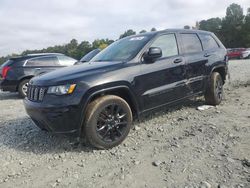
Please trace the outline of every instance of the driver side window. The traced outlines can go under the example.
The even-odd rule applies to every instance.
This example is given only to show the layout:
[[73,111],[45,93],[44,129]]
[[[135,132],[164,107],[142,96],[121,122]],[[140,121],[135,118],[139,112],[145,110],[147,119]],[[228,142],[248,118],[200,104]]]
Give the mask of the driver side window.
[[161,48],[162,52],[162,58],[167,57],[178,55],[178,50],[175,34],[168,34],[160,36],[152,43],[151,47],[157,47]]

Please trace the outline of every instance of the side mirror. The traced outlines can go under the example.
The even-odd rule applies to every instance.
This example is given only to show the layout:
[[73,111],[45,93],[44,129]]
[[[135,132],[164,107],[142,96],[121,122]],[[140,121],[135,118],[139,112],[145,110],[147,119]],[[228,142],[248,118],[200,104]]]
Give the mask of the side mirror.
[[146,51],[143,57],[146,63],[147,62],[151,63],[155,62],[155,60],[161,57],[162,57],[162,52],[161,48],[157,47],[150,47],[147,52]]

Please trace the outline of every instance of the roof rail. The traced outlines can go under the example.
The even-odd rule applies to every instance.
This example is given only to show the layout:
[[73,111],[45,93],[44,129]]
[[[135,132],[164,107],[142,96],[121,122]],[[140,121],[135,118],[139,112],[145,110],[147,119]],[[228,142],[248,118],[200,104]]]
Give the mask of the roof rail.
[[42,55],[40,56],[45,55],[64,55],[61,53],[34,53],[32,54],[27,54],[27,56],[37,56]]

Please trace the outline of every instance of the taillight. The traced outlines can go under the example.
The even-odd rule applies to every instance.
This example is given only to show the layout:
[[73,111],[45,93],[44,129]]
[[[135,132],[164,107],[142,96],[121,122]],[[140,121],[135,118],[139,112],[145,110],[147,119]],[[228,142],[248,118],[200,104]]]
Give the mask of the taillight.
[[4,80],[7,76],[8,71],[12,68],[8,66],[4,66],[6,67],[3,67],[2,72],[2,77]]

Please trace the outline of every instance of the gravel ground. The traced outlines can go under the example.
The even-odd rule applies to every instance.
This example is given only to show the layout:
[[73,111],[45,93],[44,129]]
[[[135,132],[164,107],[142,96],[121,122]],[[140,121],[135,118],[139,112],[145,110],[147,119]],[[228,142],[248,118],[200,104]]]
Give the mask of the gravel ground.
[[194,188],[198,187],[205,188],[216,187],[220,188],[233,187],[250,187],[250,86],[250,60],[240,60],[236,61],[230,61],[231,83],[225,85],[225,100],[219,106],[203,111],[196,110],[198,106],[204,104],[204,98],[189,101],[179,106],[162,110],[149,115],[141,122],[134,122],[135,127],[123,144],[110,150],[95,150],[84,145],[76,146],[73,139],[44,132],[37,128],[26,114],[21,100],[14,94],[0,92],[0,187],[82,187],[86,188],[93,187],[105,187],[110,188],[125,187],[134,188],[146,187],[150,188],[179,187]]

